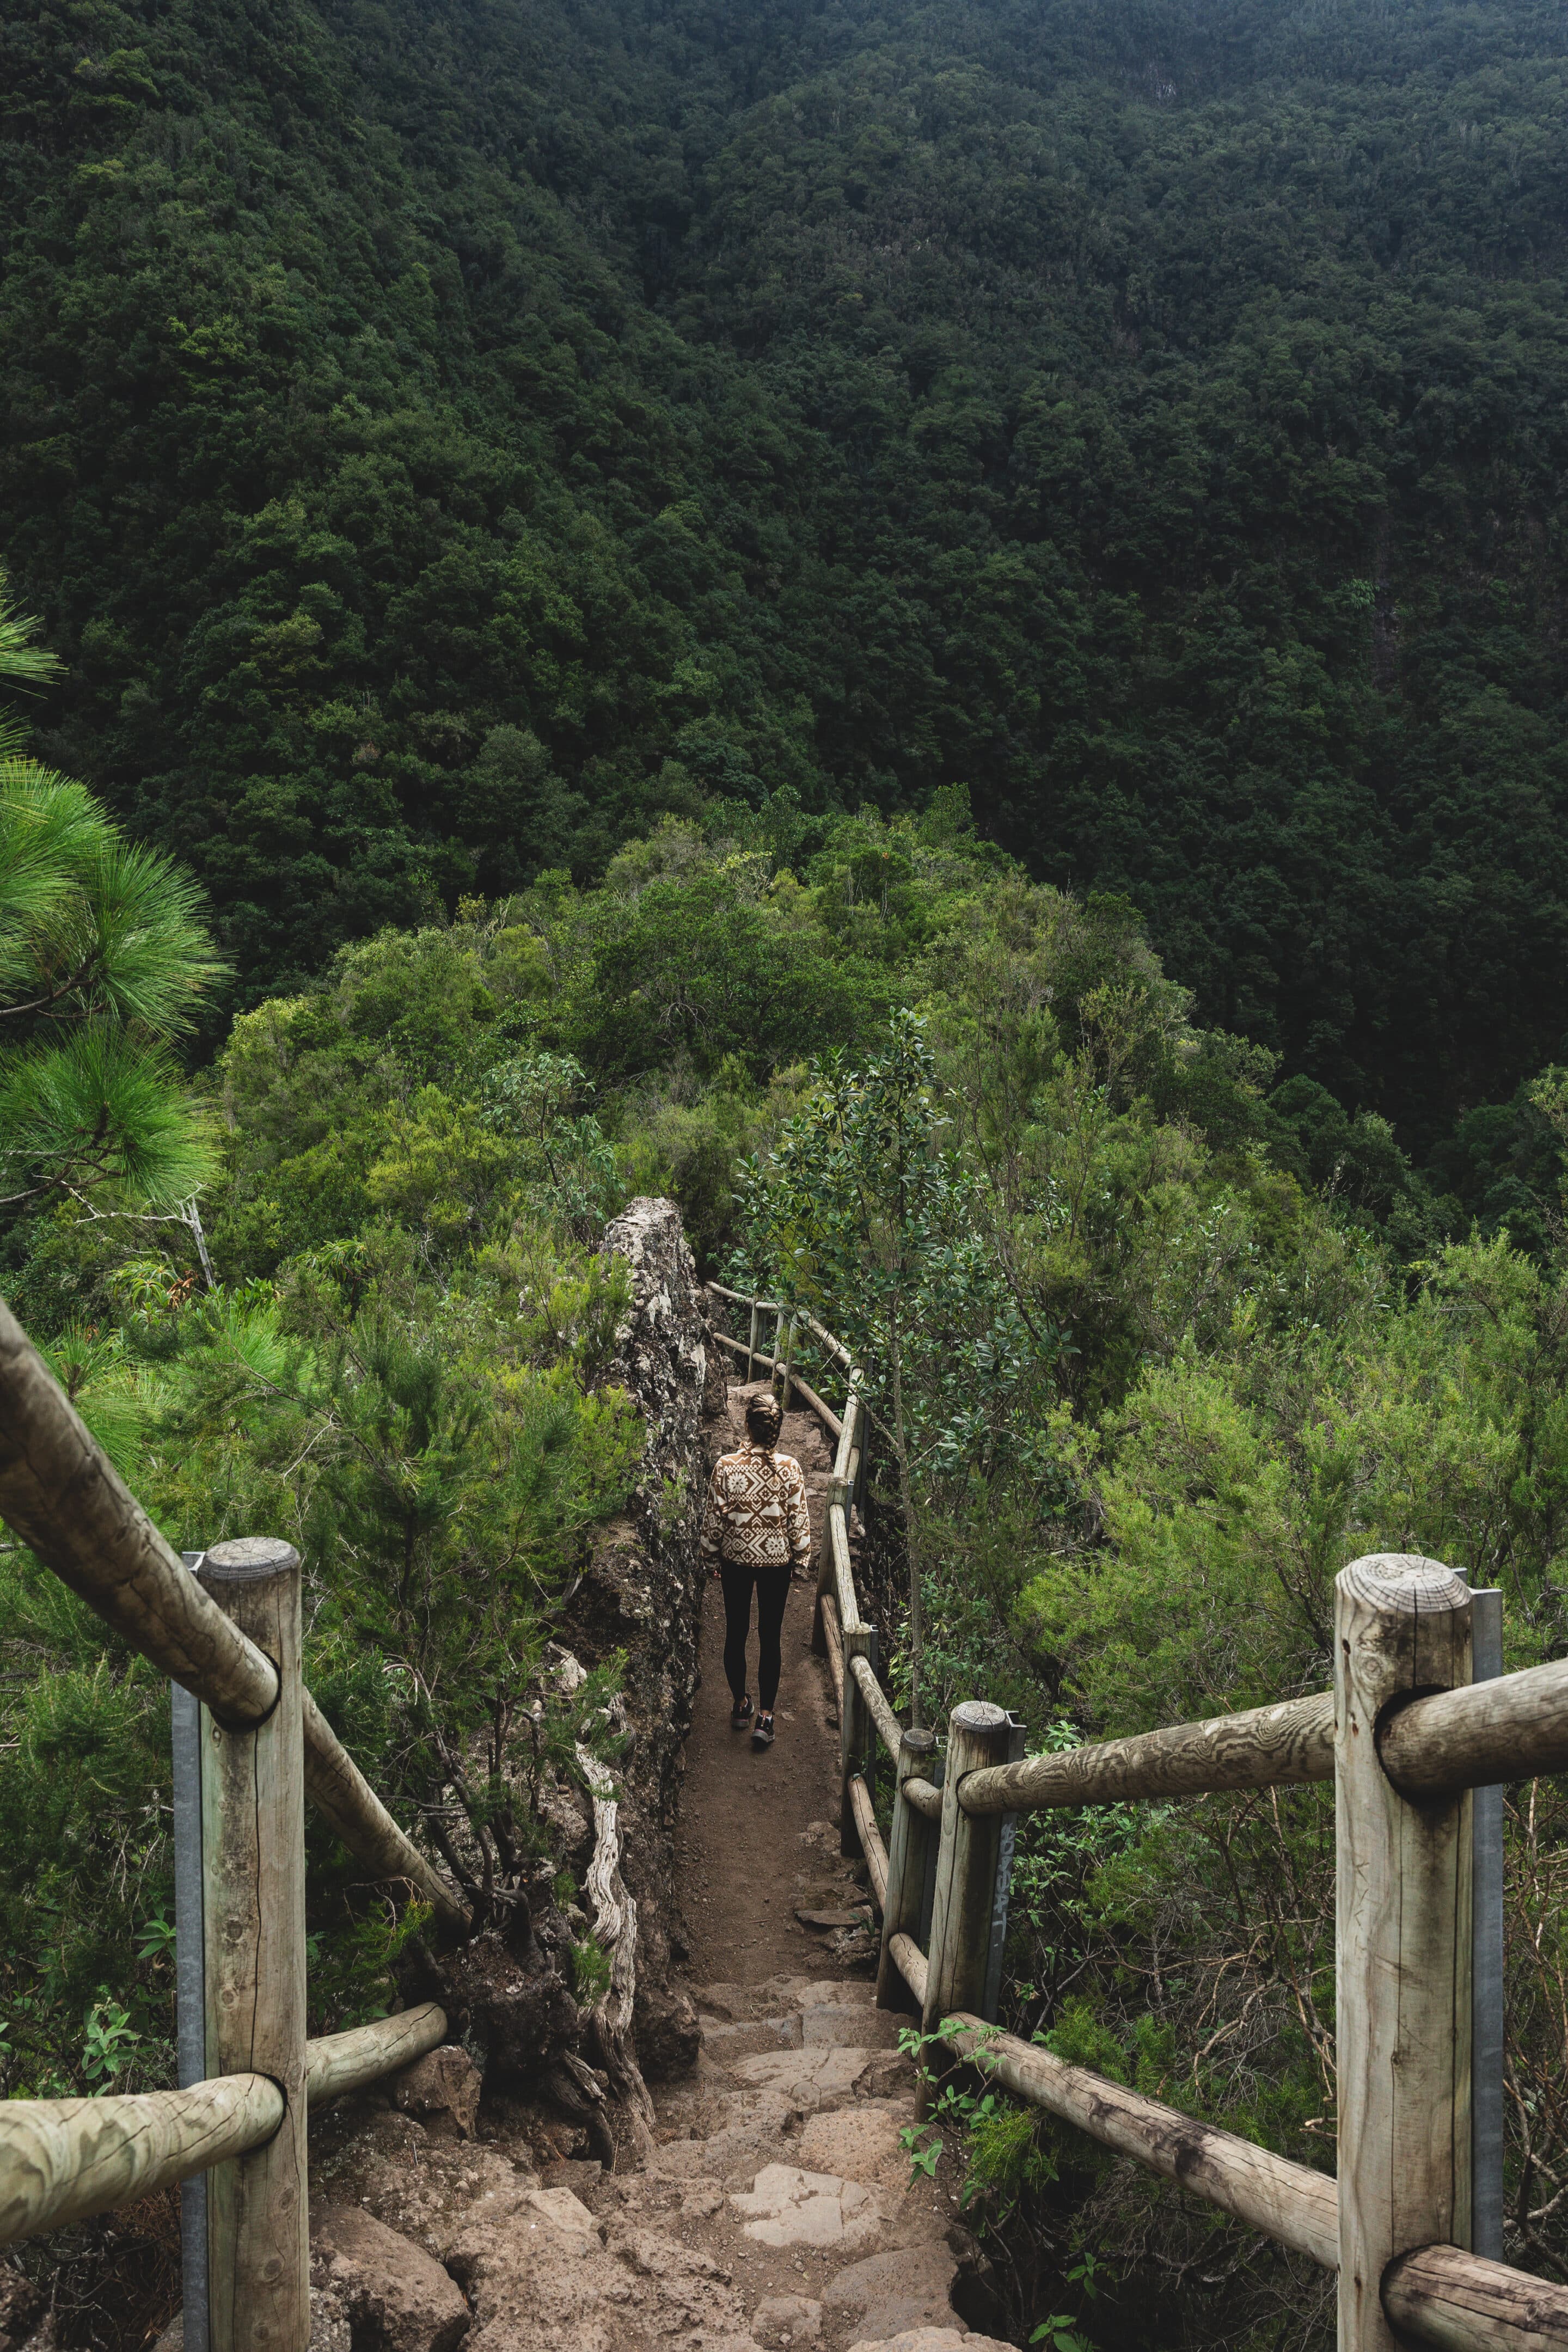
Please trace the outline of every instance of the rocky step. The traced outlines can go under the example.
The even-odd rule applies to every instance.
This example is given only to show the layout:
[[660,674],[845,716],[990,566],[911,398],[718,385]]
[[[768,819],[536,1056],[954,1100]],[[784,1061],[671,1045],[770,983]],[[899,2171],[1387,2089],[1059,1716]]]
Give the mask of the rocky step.
[[911,2176],[904,2134],[914,2119],[914,2072],[897,2044],[902,2020],[879,2010],[864,1983],[780,1976],[759,1985],[710,1985],[697,1995],[704,2036],[697,2074],[659,2094],[658,2141],[645,2169],[616,2175],[578,2158],[534,2166],[531,2143],[509,2129],[504,2101],[476,2116],[477,2074],[461,2050],[447,2049],[312,2134],[312,2352],[645,2352],[655,2344],[669,2352],[998,2352],[1000,2338],[972,2331],[962,2313],[984,2318],[984,2265],[942,2182]]

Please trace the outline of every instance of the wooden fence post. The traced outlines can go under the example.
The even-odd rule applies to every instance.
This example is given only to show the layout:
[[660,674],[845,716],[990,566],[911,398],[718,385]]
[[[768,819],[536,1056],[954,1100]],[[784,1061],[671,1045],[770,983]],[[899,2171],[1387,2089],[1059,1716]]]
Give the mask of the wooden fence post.
[[965,1773],[1006,1760],[1010,1734],[1006,1711],[987,1702],[963,1702],[951,1713],[922,2028],[927,2034],[933,2032],[943,2016],[957,2009],[977,2012],[984,2000],[1001,1827],[1000,1816],[969,1817],[958,1802]]
[[[1471,1792],[1473,1832],[1472,1899],[1473,1924],[1471,2096],[1472,2116],[1472,2252],[1500,2263],[1504,2258],[1504,1788],[1500,1785],[1476,1787]],[[1502,1592],[1495,1588],[1472,1589],[1472,1670],[1476,1682],[1502,1675]]]
[[757,1346],[759,1325],[759,1304],[754,1298],[751,1303],[750,1324],[746,1365],[745,1384],[749,1385],[752,1379]]
[[1335,1647],[1336,1950],[1338,2053],[1339,2352],[1397,2352],[1380,2292],[1386,2269],[1396,2257],[1437,2242],[1468,2247],[1471,2230],[1471,1809],[1468,1792],[1416,1804],[1399,1796],[1379,1761],[1379,1736],[1403,1699],[1471,1681],[1470,1595],[1464,1582],[1441,1564],[1415,1555],[1375,1555],[1354,1561],[1336,1578]]
[[[178,1683],[171,1683],[172,1822],[175,1889],[176,1951],[175,1955],[177,2082],[187,2089],[205,2079],[206,2043],[203,1914],[202,1728],[200,1702]],[[199,2174],[181,2183],[182,2289],[183,2352],[208,2352],[208,2238],[206,2176]],[[205,1557],[199,1550],[183,1553],[184,1565],[195,1575]]]
[[841,1628],[844,1670],[840,1727],[841,1854],[847,1858],[859,1855],[862,1849],[850,1791],[851,1780],[862,1770],[868,1738],[876,1737],[865,1699],[851,1668],[851,1658],[868,1655],[871,1630],[862,1623],[850,1628]]
[[897,1781],[890,1830],[888,1880],[876,1997],[878,2007],[909,2011],[917,2006],[889,1949],[892,1937],[900,1932],[920,1941],[928,1848],[934,1833],[933,1825],[902,1797],[903,1785],[909,1779],[929,1779],[936,1740],[930,1729],[904,1729],[896,1767]]
[[306,2126],[306,2023],[300,1562],[291,1545],[269,1538],[243,1538],[208,1549],[200,1570],[201,1583],[229,1616],[273,1661],[279,1672],[279,1702],[261,1724],[237,1727],[219,1723],[204,1706],[202,1795],[207,2074],[255,2072],[272,2078],[287,2103],[279,2130],[267,2145],[216,2168],[209,2179],[210,2352],[306,2352],[310,2335]]
[[795,1319],[792,1315],[786,1327],[784,1311],[781,1307],[774,1343],[774,1374],[779,1383],[779,1400],[782,1412],[787,1412],[790,1408],[791,1369],[795,1342]]

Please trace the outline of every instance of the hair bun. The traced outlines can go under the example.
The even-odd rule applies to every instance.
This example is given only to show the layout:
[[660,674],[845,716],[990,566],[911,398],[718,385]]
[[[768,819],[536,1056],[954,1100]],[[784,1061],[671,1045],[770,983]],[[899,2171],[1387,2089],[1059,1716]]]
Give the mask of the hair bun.
[[745,1408],[745,1420],[748,1435],[766,1450],[771,1450],[782,1431],[783,1414],[775,1398],[766,1391],[748,1399]]

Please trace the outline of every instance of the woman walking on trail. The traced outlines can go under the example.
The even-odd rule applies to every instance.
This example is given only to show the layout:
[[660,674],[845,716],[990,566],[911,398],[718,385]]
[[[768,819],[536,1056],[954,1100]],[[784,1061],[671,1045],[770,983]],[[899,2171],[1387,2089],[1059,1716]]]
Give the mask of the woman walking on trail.
[[759,1751],[772,1746],[774,1737],[773,1712],[781,1670],[781,1630],[793,1568],[810,1563],[811,1536],[804,1474],[797,1460],[775,1450],[784,1418],[774,1396],[765,1391],[746,1400],[746,1443],[719,1458],[712,1472],[701,1534],[701,1551],[722,1587],[726,1628],[723,1666],[732,1698],[731,1728],[742,1729],[752,1716],[752,1700],[746,1687],[746,1655],[754,1587],[757,1600],[758,1706],[751,1743]]

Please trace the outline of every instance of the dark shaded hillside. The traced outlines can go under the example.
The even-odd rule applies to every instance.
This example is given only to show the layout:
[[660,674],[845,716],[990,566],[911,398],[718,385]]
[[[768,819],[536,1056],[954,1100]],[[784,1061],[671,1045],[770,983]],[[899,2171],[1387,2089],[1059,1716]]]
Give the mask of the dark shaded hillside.
[[1564,30],[1545,6],[887,8],[111,6],[12,11],[5,34],[4,545],[73,671],[49,748],[202,871],[251,994],[374,924],[563,862],[586,873],[653,814],[793,787],[808,811],[969,783],[981,822],[1051,880],[1127,892],[1206,1021],[1246,1032],[1420,1144],[1562,1050],[1568,1020],[1562,485],[1568,465]]

